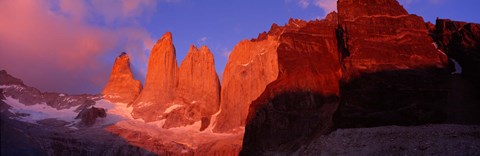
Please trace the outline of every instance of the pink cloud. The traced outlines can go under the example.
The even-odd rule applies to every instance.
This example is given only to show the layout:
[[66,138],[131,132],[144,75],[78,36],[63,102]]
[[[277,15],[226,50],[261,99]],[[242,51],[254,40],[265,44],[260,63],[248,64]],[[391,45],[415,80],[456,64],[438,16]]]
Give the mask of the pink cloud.
[[324,11],[326,16],[330,12],[338,10],[337,9],[337,0],[315,0],[315,6],[322,8]]
[[[0,69],[5,69],[10,73],[22,79],[28,84],[45,91],[52,91],[74,93],[98,93],[106,82],[108,78],[112,64],[106,62],[101,58],[113,52],[114,48],[123,49],[131,55],[134,61],[142,61],[147,59],[144,52],[153,46],[153,42],[146,30],[134,24],[114,29],[104,26],[100,26],[88,23],[88,19],[98,14],[104,15],[112,20],[121,20],[130,19],[140,15],[147,9],[143,8],[147,5],[149,9],[154,9],[153,1],[137,1],[122,0],[120,5],[108,9],[83,1],[51,0],[47,2],[34,0],[23,0],[19,1],[0,1]],[[121,40],[128,40],[126,45],[120,44]],[[108,17],[112,14],[120,12],[122,14]],[[103,12],[104,9],[112,12]],[[57,10],[53,9],[57,6]]]

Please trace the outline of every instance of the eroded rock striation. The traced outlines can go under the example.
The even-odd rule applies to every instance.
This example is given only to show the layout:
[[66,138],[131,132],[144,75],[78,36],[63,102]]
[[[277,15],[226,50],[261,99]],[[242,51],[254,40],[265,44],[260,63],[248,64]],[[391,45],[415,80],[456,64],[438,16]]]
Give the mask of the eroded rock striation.
[[131,115],[135,118],[140,118],[147,122],[159,120],[163,117],[163,112],[170,106],[175,97],[175,93],[178,82],[178,65],[176,59],[176,55],[175,48],[172,41],[172,34],[168,32],[160,38],[152,49],[149,60],[145,84],[143,89],[137,99],[132,103],[133,110]]
[[448,60],[447,56],[442,52],[438,51],[433,44],[433,40],[428,35],[428,31],[422,17],[410,14],[395,0],[386,0],[382,1],[376,0],[338,0],[339,24],[344,33],[342,40],[346,43],[344,46],[349,56],[344,58],[345,72],[347,79],[356,77],[363,73],[371,73],[384,71],[416,69],[438,67],[443,67],[447,64]]
[[104,98],[115,103],[119,102],[128,104],[134,101],[140,93],[141,89],[142,89],[142,85],[139,81],[134,79],[132,72],[130,68],[130,59],[126,53],[122,53],[119,57],[116,58],[113,66],[109,81],[106,86],[101,93],[104,95]]

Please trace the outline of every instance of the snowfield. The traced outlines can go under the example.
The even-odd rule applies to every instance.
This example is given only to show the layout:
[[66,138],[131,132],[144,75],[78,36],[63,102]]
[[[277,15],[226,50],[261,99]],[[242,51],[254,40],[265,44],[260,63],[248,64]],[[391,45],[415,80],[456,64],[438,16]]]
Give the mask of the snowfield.
[[8,110],[11,112],[18,115],[20,115],[16,118],[21,121],[32,123],[36,124],[37,122],[38,121],[46,119],[53,118],[60,120],[62,120],[68,122],[74,122],[77,114],[78,113],[74,112],[76,108],[74,107],[67,109],[58,110],[55,108],[49,106],[45,103],[35,104],[36,105],[27,106],[19,102],[20,101],[11,97],[6,97],[6,100],[3,101],[12,107]]
[[[93,107],[105,108],[107,114],[106,118],[97,118],[96,123],[93,127],[101,127],[110,125],[114,125],[128,129],[133,129],[137,131],[148,131],[150,134],[161,133],[168,131],[180,134],[185,133],[213,134],[212,129],[213,125],[215,124],[216,118],[220,111],[215,114],[212,118],[212,121],[207,129],[203,132],[199,131],[201,125],[200,121],[188,126],[165,129],[162,128],[166,120],[145,123],[142,119],[134,119],[131,114],[133,107],[127,107],[127,103],[113,103],[107,100],[103,99],[95,102],[97,103]],[[37,104],[28,106],[21,103],[18,100],[8,96],[4,102],[11,107],[8,111],[18,116],[11,117],[24,122],[36,124],[40,121],[47,119],[52,119],[61,120],[70,123],[66,126],[77,130],[76,124],[81,120],[74,118],[79,114],[75,111],[79,106],[59,110],[44,103]],[[183,105],[173,105],[166,110],[166,113],[170,112],[178,108],[183,107]],[[216,135],[232,135],[230,134],[215,134]]]

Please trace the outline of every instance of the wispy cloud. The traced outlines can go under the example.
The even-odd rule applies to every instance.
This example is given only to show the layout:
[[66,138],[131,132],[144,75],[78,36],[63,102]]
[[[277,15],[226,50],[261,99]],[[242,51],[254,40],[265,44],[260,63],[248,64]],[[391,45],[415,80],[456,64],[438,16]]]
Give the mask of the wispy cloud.
[[208,38],[206,37],[201,37],[197,42],[198,45],[201,46],[199,45],[204,45],[206,42]]
[[223,48],[221,51],[222,56],[226,58],[228,58],[231,52],[231,50],[227,48]]

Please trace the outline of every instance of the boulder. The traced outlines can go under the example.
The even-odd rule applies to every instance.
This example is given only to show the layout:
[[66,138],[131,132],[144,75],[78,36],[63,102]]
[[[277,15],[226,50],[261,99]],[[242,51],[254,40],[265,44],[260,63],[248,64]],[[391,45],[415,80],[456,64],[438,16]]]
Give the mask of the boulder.
[[81,119],[80,125],[83,126],[88,127],[93,125],[96,123],[96,119],[100,117],[103,118],[104,118],[107,116],[106,112],[104,108],[98,108],[93,106],[90,108],[85,108],[81,111],[79,113],[75,118],[76,119]]

